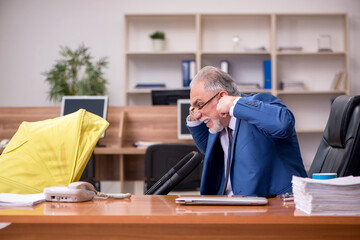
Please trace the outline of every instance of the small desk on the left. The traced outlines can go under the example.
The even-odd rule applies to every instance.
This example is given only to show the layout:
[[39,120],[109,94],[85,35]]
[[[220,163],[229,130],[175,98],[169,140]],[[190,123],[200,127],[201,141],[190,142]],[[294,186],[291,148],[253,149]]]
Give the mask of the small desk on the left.
[[99,148],[95,148],[94,153],[96,155],[117,155],[119,158],[119,167],[120,193],[124,192],[124,183],[125,179],[124,164],[124,159],[125,159],[127,155],[140,155],[144,156],[146,151],[146,149],[142,148],[129,147],[125,148],[115,147],[97,147]]
[[[109,160],[113,159],[119,162],[120,166],[119,175],[121,187],[120,190],[122,193],[125,177],[125,163],[127,159],[137,159],[136,163],[132,168],[132,175],[136,176],[138,180],[143,180],[144,172],[144,158],[146,149],[132,147],[133,143],[137,141],[142,141],[172,143],[193,143],[193,140],[179,140],[177,137],[177,106],[124,106],[122,107],[110,106],[108,110],[108,115],[107,119],[110,124],[106,131],[104,139],[100,139],[99,144],[106,147],[95,147],[95,161],[98,155],[99,160],[96,168],[99,167],[101,174],[97,180],[103,180],[102,177],[109,175],[117,175],[111,172],[117,171],[117,169],[109,168],[106,163],[101,163],[105,160]],[[25,121],[33,122],[58,117],[60,116],[60,107],[0,107],[0,139],[10,139],[15,133],[22,122]],[[103,169],[101,165],[106,165]]]
[[108,119],[112,123],[107,131],[105,138],[99,141],[106,147],[98,147],[94,149],[95,156],[115,155],[119,157],[120,192],[123,192],[125,176],[125,166],[127,159],[138,157],[141,161],[142,166],[140,166],[134,171],[142,171],[136,175],[142,176],[140,180],[143,180],[144,172],[144,164],[146,149],[133,147],[133,144],[138,141],[161,143],[194,143],[193,140],[180,140],[177,136],[177,106],[129,106],[125,107],[121,107],[121,112],[117,109],[110,109]]

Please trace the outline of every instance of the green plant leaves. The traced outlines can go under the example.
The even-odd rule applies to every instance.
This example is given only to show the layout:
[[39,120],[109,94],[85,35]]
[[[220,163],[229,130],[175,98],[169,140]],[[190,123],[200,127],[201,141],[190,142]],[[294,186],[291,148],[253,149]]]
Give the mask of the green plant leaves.
[[160,31],[157,31],[153,33],[150,35],[151,40],[152,39],[160,39],[165,40],[165,33]]
[[50,89],[48,93],[48,97],[50,101],[58,102],[61,101],[62,97],[68,95],[72,96],[77,95],[105,95],[107,91],[106,88],[107,80],[102,76],[104,75],[103,68],[106,68],[108,64],[107,58],[103,57],[93,64],[91,55],[89,53],[89,48],[82,44],[74,51],[67,46],[61,47],[60,54],[62,59],[57,60],[54,66],[49,71],[44,73],[46,80],[50,86]]

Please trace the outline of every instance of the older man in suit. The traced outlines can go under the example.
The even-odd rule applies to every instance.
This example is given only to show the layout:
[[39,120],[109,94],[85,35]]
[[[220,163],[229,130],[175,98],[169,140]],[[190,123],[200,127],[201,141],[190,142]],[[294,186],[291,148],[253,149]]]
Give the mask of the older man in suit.
[[217,68],[209,66],[200,70],[191,83],[190,98],[191,104],[190,113],[187,119],[187,125],[199,150],[205,155],[200,192],[204,195],[258,195],[281,194],[292,191],[291,179],[293,175],[307,177],[303,164],[295,129],[295,120],[291,111],[276,97],[268,93],[262,93],[246,95],[239,92],[235,83],[231,76]]

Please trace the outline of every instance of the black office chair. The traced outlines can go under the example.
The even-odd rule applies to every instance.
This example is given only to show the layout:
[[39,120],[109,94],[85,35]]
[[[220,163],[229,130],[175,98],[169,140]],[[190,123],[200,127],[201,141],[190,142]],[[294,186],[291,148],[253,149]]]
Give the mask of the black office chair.
[[331,110],[327,124],[323,134],[323,137],[309,171],[308,176],[311,177],[313,173],[337,173],[338,177],[351,175],[358,176],[360,175],[360,136],[359,132],[360,122],[360,95],[356,96],[351,96],[343,95],[337,97],[332,104]]
[[[166,174],[169,170],[175,166],[186,156],[190,153],[198,150],[196,146],[191,144],[156,144],[148,147],[146,151],[145,158],[145,174],[144,193],[145,193]],[[199,190],[202,172],[202,162],[184,179],[172,189],[174,190],[179,191],[190,191]]]

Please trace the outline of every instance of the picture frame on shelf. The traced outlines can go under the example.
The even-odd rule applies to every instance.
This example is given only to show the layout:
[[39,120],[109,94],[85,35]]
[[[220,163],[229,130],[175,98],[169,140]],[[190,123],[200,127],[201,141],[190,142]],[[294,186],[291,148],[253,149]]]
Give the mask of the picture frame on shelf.
[[332,39],[330,35],[328,34],[320,34],[320,35],[318,39],[318,52],[333,52],[332,47]]

